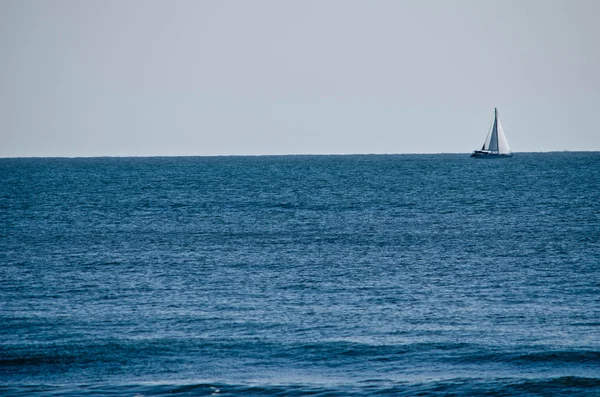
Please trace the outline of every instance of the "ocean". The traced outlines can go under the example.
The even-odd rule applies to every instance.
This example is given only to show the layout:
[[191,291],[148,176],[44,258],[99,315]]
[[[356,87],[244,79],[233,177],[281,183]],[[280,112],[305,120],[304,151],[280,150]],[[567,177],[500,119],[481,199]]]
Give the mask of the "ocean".
[[446,396],[600,396],[600,152],[555,153],[517,153],[509,160],[471,160],[467,154],[400,155],[105,158],[0,158],[0,395],[7,396]]

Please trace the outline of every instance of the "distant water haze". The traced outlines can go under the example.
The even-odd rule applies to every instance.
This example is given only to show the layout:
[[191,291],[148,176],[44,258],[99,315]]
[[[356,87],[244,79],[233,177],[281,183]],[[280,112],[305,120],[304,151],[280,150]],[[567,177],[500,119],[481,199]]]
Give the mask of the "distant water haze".
[[465,153],[481,147],[497,106],[512,151],[600,150],[596,116],[600,103],[599,2],[592,0],[458,1],[222,1],[23,1],[0,1],[0,156],[118,156],[331,153]]

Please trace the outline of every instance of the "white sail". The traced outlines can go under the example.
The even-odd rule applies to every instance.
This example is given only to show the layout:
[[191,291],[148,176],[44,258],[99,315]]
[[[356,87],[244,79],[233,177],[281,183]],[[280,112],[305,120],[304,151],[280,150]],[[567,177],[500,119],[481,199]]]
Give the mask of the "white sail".
[[499,119],[498,117],[497,120],[497,140],[498,150],[499,154],[509,154],[510,152],[510,148],[507,141],[503,128]]
[[490,130],[483,145],[482,150],[488,150],[486,151],[496,152],[499,154],[510,154],[510,149],[502,125],[499,119],[497,109],[495,109],[494,115],[494,119]]
[[490,129],[487,135],[481,150],[475,150],[471,155],[471,157],[480,158],[508,158],[512,156],[502,125],[499,119],[496,107],[494,110],[494,118]]
[[492,135],[492,132],[494,128],[494,122],[492,122],[491,126],[484,142],[483,147],[482,145],[482,150],[489,150],[490,143]]
[[495,116],[492,128],[490,140],[488,150],[493,152],[497,152],[498,150],[498,139],[497,118],[497,113],[495,110]]

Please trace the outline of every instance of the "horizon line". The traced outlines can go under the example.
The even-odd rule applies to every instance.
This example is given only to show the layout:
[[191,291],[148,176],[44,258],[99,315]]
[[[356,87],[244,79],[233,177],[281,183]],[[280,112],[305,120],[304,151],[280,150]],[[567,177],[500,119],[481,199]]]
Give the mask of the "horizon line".
[[[296,156],[369,156],[418,155],[468,155],[472,152],[417,152],[395,153],[294,153],[272,154],[240,154],[188,155],[112,155],[68,156],[0,156],[0,159],[38,159],[36,158],[55,159],[110,158],[155,158],[178,157],[281,157],[285,156],[289,157]],[[556,153],[589,153],[600,152],[600,150],[550,150],[546,151],[538,151],[512,152],[513,154]]]

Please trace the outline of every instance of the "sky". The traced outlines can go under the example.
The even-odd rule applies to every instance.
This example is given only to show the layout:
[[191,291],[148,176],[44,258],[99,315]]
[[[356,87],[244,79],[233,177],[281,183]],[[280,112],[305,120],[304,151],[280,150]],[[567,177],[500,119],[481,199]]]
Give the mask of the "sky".
[[600,150],[600,133],[596,119],[600,105],[600,0],[287,0],[203,0],[185,1],[122,0],[82,1],[0,0],[0,157],[159,156],[295,154],[407,153],[467,153],[482,146],[496,106],[513,152],[580,150]]

